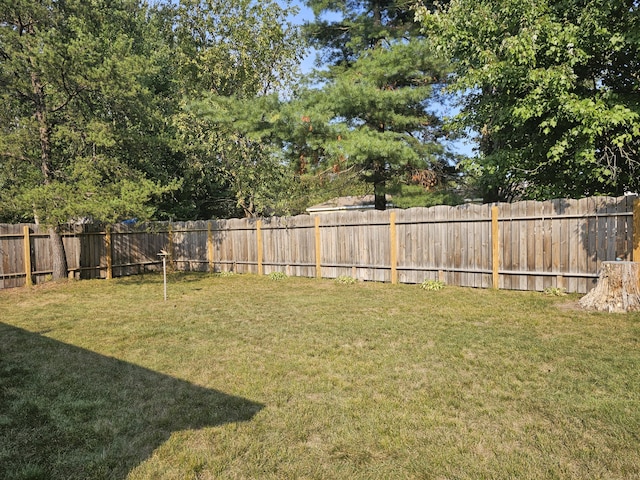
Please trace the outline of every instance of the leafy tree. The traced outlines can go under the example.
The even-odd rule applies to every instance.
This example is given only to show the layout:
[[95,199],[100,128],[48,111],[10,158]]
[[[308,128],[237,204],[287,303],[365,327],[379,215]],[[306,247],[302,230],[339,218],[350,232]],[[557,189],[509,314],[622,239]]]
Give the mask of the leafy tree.
[[470,166],[476,169],[487,200],[507,200],[515,196],[543,199],[565,196],[578,197],[600,194],[618,194],[640,189],[640,76],[640,13],[638,0],[569,0],[561,2],[546,0],[454,0],[434,12],[424,7],[417,12],[427,31],[436,36],[441,51],[453,61],[455,72],[454,88],[464,93],[464,107],[457,121],[457,127],[475,130],[479,135],[481,156]]
[[162,184],[147,177],[136,164],[143,158],[130,147],[148,132],[154,97],[149,85],[157,71],[153,52],[144,49],[145,12],[133,1],[104,2],[0,0],[0,183],[0,198],[5,216],[21,219],[31,219],[49,226],[54,248],[54,279],[66,277],[66,264],[60,229],[63,224],[74,219],[90,217],[100,221],[113,222],[128,217],[149,217],[155,212],[150,200],[174,188],[175,184]]
[[[415,171],[428,169],[442,174],[447,165],[445,148],[436,140],[442,133],[439,120],[428,108],[428,101],[433,94],[432,85],[442,83],[446,70],[445,65],[437,60],[413,19],[414,15],[408,1],[348,1],[310,0],[306,4],[316,13],[315,22],[306,26],[311,45],[321,50],[321,61],[328,62],[328,68],[317,73],[317,80],[321,88],[302,94],[304,112],[316,141],[322,137],[321,148],[313,148],[323,166],[334,164],[335,168],[355,167],[366,181],[373,185],[377,209],[384,209],[388,181]],[[322,20],[327,11],[338,16],[338,20]]]
[[278,209],[279,198],[285,195],[294,177],[272,155],[270,144],[249,136],[241,118],[250,112],[261,115],[256,106],[274,92],[282,92],[292,80],[302,49],[298,30],[289,23],[288,16],[293,11],[275,1],[232,0],[227,2],[184,0],[175,8],[175,24],[171,34],[175,36],[177,75],[183,97],[181,113],[174,119],[178,134],[176,147],[185,154],[184,172],[192,216],[209,218],[212,214],[231,215],[241,213],[247,216],[270,213]]

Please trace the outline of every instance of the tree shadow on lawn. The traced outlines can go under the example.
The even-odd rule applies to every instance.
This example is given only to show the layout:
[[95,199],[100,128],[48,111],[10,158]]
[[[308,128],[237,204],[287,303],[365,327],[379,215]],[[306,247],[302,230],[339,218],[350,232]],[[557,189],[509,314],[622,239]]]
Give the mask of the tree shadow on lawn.
[[248,421],[260,410],[263,405],[199,386],[128,363],[32,333],[0,322],[0,479],[124,479],[131,470],[146,459],[176,431],[216,426],[231,422]]

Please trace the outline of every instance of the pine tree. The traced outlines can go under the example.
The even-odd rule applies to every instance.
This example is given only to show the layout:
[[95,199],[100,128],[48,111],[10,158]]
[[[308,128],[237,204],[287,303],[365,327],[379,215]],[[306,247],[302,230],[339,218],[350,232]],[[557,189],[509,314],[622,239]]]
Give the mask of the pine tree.
[[[329,126],[330,135],[326,135],[322,151],[326,161],[333,162],[338,170],[342,164],[357,166],[365,180],[373,185],[377,209],[385,209],[387,182],[413,171],[429,170],[436,171],[442,167],[446,153],[438,138],[442,132],[439,120],[429,109],[429,100],[434,94],[433,86],[442,83],[446,75],[446,68],[435,56],[414,20],[414,12],[410,9],[411,1],[355,1],[307,0],[307,5],[312,8],[316,16],[314,22],[306,25],[306,32],[312,46],[320,51],[319,63],[328,65],[326,69],[316,72],[316,82],[321,86],[317,92],[307,94],[309,111],[321,111],[325,132]],[[339,20],[323,20],[328,12]]]

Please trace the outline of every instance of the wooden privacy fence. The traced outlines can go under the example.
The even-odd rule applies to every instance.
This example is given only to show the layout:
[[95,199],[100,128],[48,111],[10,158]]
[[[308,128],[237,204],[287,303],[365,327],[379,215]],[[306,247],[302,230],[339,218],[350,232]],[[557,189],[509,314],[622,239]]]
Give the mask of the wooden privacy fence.
[[[602,261],[640,261],[640,202],[635,195],[616,198],[595,197],[578,200],[526,201],[511,204],[446,206],[400,210],[331,213],[313,217],[305,215],[279,218],[218,220],[137,225],[118,225],[105,229],[92,225],[71,226],[63,238],[71,278],[107,278],[139,274],[158,269],[161,261],[157,254],[164,248],[168,253],[170,264],[175,270],[266,274],[279,270],[291,276],[335,278],[344,275],[364,280],[398,283],[419,283],[426,279],[441,280],[450,285],[540,291],[550,287],[564,288],[569,292],[585,293],[595,285]],[[44,281],[51,273],[51,256],[47,234],[35,225],[0,225],[0,289]]]

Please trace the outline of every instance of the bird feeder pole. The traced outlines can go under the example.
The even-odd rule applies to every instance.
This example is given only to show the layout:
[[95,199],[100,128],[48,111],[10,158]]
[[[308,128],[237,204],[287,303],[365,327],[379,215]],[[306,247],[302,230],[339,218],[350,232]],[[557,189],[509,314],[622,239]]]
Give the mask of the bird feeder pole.
[[165,250],[161,250],[161,252],[157,255],[162,258],[163,270],[163,276],[164,298],[165,303],[167,300],[167,285],[166,264],[166,259],[168,255],[168,254]]

